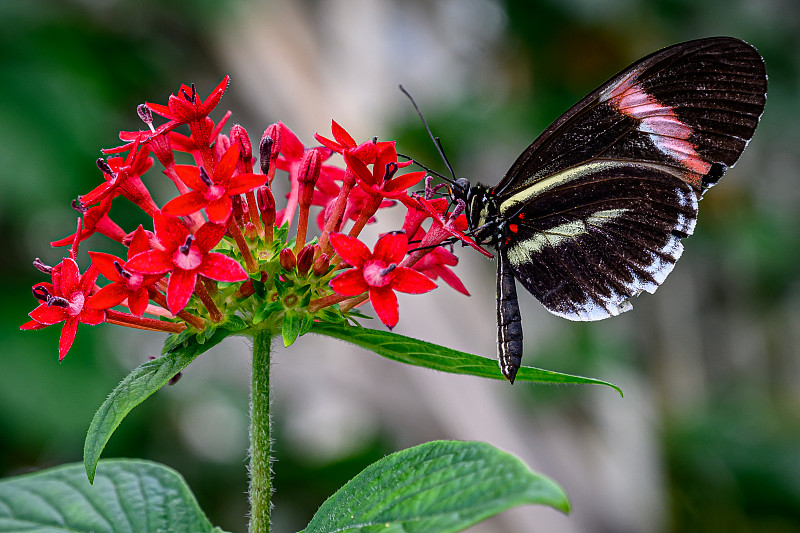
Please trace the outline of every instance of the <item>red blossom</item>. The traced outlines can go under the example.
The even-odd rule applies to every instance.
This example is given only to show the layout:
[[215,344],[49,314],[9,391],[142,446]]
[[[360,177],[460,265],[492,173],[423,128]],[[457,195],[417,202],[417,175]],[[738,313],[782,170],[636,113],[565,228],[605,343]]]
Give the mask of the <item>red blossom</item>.
[[403,232],[387,233],[377,241],[373,252],[364,244],[357,239],[340,233],[331,233],[330,238],[331,245],[343,260],[354,268],[346,271],[331,280],[330,285],[335,292],[344,296],[356,296],[368,292],[371,303],[381,321],[390,328],[396,325],[399,318],[397,298],[393,291],[416,294],[425,293],[437,287],[428,277],[412,269],[398,266],[406,253],[408,241]]
[[[83,215],[83,227],[78,238],[78,242],[82,242],[96,232],[100,233],[118,242],[122,242],[126,236],[125,232],[121,227],[111,220],[108,215],[112,202],[112,197],[106,197],[99,205],[88,209]],[[75,241],[76,233],[72,235],[50,243],[54,247],[72,245]]]
[[[127,299],[127,305],[133,315],[142,316],[146,310],[149,300],[148,288],[165,276],[161,274],[148,275],[139,273],[130,269],[126,262],[110,254],[89,251],[92,262],[98,269],[102,275],[112,282],[99,290],[88,299],[87,306],[96,309],[107,309],[119,304]],[[147,233],[140,224],[133,234],[127,254],[128,259],[140,253],[150,250],[150,245]]]
[[249,276],[237,261],[220,253],[210,251],[222,238],[227,228],[221,225],[210,223],[203,224],[195,234],[191,234],[185,224],[178,218],[156,212],[154,218],[155,233],[163,249],[151,250],[139,253],[128,259],[126,265],[130,269],[143,274],[170,274],[167,290],[167,304],[171,313],[176,314],[185,308],[194,291],[197,276],[201,275],[214,280],[226,282],[245,281]]
[[386,198],[395,199],[407,196],[407,189],[417,184],[425,175],[425,171],[412,172],[395,177],[395,174],[400,167],[406,165],[398,163],[395,146],[391,143],[384,146],[378,153],[371,172],[365,163],[358,157],[350,152],[344,151],[343,156],[348,167],[355,173],[359,187],[369,194],[374,196],[379,195]]
[[33,287],[33,294],[42,302],[28,315],[33,319],[19,327],[23,330],[33,330],[64,322],[59,342],[59,360],[63,359],[73,344],[76,335],[78,323],[96,325],[105,321],[106,315],[104,311],[89,308],[84,304],[94,288],[99,270],[93,265],[81,276],[77,263],[70,257],[64,259],[52,269],[52,283],[39,283]]
[[170,95],[167,106],[148,102],[146,104],[149,109],[170,121],[157,129],[157,134],[172,130],[179,125],[202,122],[218,104],[227,88],[230,80],[230,76],[225,76],[205,100],[200,99],[194,86],[181,85],[179,92],[180,96]]
[[208,175],[203,168],[192,165],[176,165],[174,168],[181,180],[194,190],[170,200],[162,209],[162,213],[169,215],[183,216],[205,209],[209,221],[216,224],[226,224],[232,212],[231,196],[251,191],[265,183],[266,175],[249,173],[234,175],[239,159],[239,149],[237,145],[233,145],[226,151],[217,164],[212,174]]
[[93,205],[110,196],[122,195],[151,215],[157,208],[149,192],[141,180],[141,176],[151,168],[153,161],[149,155],[150,151],[148,146],[140,146],[138,140],[136,140],[125,158],[119,157],[112,157],[107,160],[99,159],[98,166],[102,171],[105,182],[86,194],[79,197],[79,201],[86,206]]
[[[458,264],[458,258],[442,246],[438,246],[428,250],[419,260],[414,263],[412,268],[424,274],[428,277],[433,280],[440,278],[454,289],[468,297],[470,294],[462,282],[450,268]],[[425,231],[420,229],[412,242],[418,243],[425,239]]]

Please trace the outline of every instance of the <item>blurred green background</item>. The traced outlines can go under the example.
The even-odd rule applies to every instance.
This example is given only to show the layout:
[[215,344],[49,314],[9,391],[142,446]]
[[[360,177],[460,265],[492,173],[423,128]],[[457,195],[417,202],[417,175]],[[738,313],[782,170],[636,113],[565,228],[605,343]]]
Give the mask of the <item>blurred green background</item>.
[[[367,464],[396,449],[437,438],[479,439],[507,449],[562,483],[573,499],[574,514],[567,518],[549,509],[519,508],[471,529],[475,532],[800,532],[800,153],[800,4],[794,0],[608,0],[290,1],[189,1],[40,0],[0,4],[0,233],[3,237],[0,328],[0,474],[7,476],[81,459],[83,437],[94,410],[129,369],[158,353],[161,336],[113,327],[81,327],[74,347],[62,364],[57,362],[57,329],[21,333],[18,328],[35,304],[29,287],[43,278],[30,265],[36,256],[51,264],[63,257],[46,243],[73,232],[76,216],[68,202],[97,185],[99,148],[116,145],[116,131],[140,128],[134,109],[143,101],[163,102],[182,83],[195,82],[204,97],[226,73],[233,82],[221,105],[257,139],[269,123],[283,119],[307,144],[335,118],[362,141],[375,135],[399,140],[398,149],[439,168],[434,150],[396,84],[403,83],[417,98],[459,173],[492,185],[541,130],[587,92],[636,59],[668,44],[711,35],[733,35],[756,45],[767,62],[769,93],[765,116],[740,162],[702,202],[699,224],[674,272],[657,294],[636,299],[634,312],[592,325],[570,323],[547,314],[531,297],[523,304],[527,364],[600,377],[623,386],[625,399],[606,389],[505,385],[405,368],[344,346],[311,338],[275,352],[276,531],[299,531],[324,499]],[[196,361],[177,385],[160,392],[133,412],[111,440],[105,455],[147,458],[168,464],[184,474],[213,523],[233,532],[245,530],[248,360],[245,342],[233,341]],[[473,294],[468,300],[444,286],[431,296],[402,298],[399,332],[486,355],[494,355],[493,265],[464,249],[458,271]],[[398,226],[400,213],[382,217],[373,234]],[[123,211],[114,217],[130,230],[141,220]],[[121,252],[97,237],[89,246]]]

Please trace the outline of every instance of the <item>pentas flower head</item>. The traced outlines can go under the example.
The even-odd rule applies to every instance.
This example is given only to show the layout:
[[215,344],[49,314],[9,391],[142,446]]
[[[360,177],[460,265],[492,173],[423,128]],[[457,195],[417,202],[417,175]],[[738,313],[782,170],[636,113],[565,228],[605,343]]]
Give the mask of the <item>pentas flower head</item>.
[[243,281],[249,277],[246,272],[236,260],[211,250],[222,238],[226,231],[225,226],[209,223],[204,224],[195,234],[191,234],[186,226],[180,219],[157,212],[154,217],[155,234],[163,248],[141,252],[129,258],[126,264],[132,271],[144,274],[157,275],[170,274],[166,295],[169,311],[176,314],[184,308],[193,294],[198,275],[214,280],[228,282]]
[[[443,199],[431,200],[433,188],[426,185],[426,197],[409,196],[408,189],[420,182],[425,172],[400,173],[411,161],[399,161],[394,142],[371,139],[360,143],[337,122],[331,121],[332,138],[315,135],[321,146],[307,146],[281,121],[267,127],[256,152],[244,127],[235,125],[226,131],[230,110],[216,124],[210,116],[221,100],[230,80],[226,76],[205,100],[198,97],[194,86],[182,85],[165,105],[147,103],[136,109],[149,130],[120,132],[121,146],[104,150],[108,158],[97,160],[103,182],[75,203],[83,219],[74,235],[51,244],[60,246],[72,243],[68,257],[52,268],[36,263],[53,281],[36,285],[33,290],[40,303],[22,329],[40,329],[54,323],[64,322],[59,351],[62,358],[74,340],[77,323],[107,323],[176,334],[175,344],[195,336],[204,343],[218,326],[233,331],[281,333],[287,346],[319,320],[339,324],[359,316],[349,310],[369,299],[382,323],[392,328],[400,318],[395,291],[418,294],[432,290],[438,277],[466,295],[467,291],[452,271],[458,259],[438,246],[458,238],[468,242],[463,206],[451,204]],[[390,232],[379,239],[372,251],[357,238],[365,225],[378,219],[378,210],[395,205],[408,211],[404,228],[408,233]],[[92,263],[82,277],[77,269],[78,244],[98,232],[128,248],[124,254],[89,251]],[[154,234],[141,226],[129,233],[111,220],[108,212],[126,198],[153,220]],[[178,191],[159,208],[141,180],[149,172],[149,179],[169,179]],[[286,202],[279,206],[270,187],[277,171],[285,173],[291,186]],[[194,164],[175,164],[175,152],[190,153]],[[321,232],[310,236],[309,222],[315,215]],[[152,113],[165,117],[167,122],[156,128]],[[151,172],[155,160],[163,167],[161,173]],[[96,284],[100,273],[107,280]],[[431,219],[427,231],[421,227]]]
[[194,190],[177,197],[167,203],[161,210],[163,214],[178,216],[188,215],[204,208],[209,221],[216,224],[225,225],[230,217],[232,210],[231,196],[250,192],[263,184],[266,179],[264,175],[249,173],[234,175],[239,159],[239,145],[231,145],[223,155],[210,175],[204,168],[191,165],[175,165],[174,169],[182,181]]
[[106,316],[104,311],[92,309],[85,305],[93,290],[99,273],[98,269],[93,264],[82,276],[75,260],[69,257],[64,259],[52,269],[52,283],[39,283],[33,287],[33,294],[41,303],[29,315],[32,320],[22,325],[20,329],[27,330],[41,329],[48,326],[63,322],[58,351],[60,361],[64,358],[73,344],[76,335],[78,323],[96,325],[105,321]]
[[435,288],[436,284],[424,275],[412,269],[398,266],[406,254],[408,242],[406,235],[402,232],[387,233],[379,239],[371,253],[368,247],[357,239],[340,233],[331,234],[330,238],[333,248],[346,263],[353,267],[331,280],[331,287],[337,293],[344,296],[357,296],[366,292],[380,320],[391,329],[399,321],[399,308],[397,298],[394,291],[416,294],[428,292]]

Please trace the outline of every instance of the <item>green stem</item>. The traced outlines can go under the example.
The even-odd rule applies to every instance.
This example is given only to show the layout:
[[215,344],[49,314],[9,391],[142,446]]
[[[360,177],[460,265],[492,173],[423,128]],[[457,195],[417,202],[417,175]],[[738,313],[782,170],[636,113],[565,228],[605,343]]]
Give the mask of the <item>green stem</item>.
[[251,416],[250,438],[251,442],[250,455],[250,533],[270,533],[271,500],[272,491],[271,480],[270,399],[270,353],[271,333],[259,330],[254,336],[252,370],[252,384],[250,404]]

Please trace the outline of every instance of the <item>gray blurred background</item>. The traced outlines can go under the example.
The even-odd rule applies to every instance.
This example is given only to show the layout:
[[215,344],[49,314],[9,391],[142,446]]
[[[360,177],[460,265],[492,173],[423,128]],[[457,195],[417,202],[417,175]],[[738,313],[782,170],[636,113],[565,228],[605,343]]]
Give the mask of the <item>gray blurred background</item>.
[[[570,517],[545,508],[521,507],[472,528],[470,532],[761,532],[800,532],[800,235],[800,155],[800,3],[793,0],[624,0],[272,1],[42,0],[0,3],[0,221],[3,306],[0,311],[0,473],[5,476],[81,459],[83,437],[94,410],[127,371],[158,352],[164,337],[112,326],[82,327],[65,362],[57,364],[58,329],[21,333],[18,328],[35,304],[29,286],[42,279],[29,264],[35,256],[53,264],[62,256],[46,244],[72,232],[76,217],[68,202],[96,185],[98,148],[116,145],[116,131],[140,128],[134,109],[144,100],[162,103],[183,83],[195,82],[204,97],[226,73],[233,81],[221,105],[257,139],[270,122],[284,120],[308,145],[336,119],[361,142],[373,136],[398,140],[398,150],[443,170],[414,112],[396,86],[401,82],[414,94],[460,175],[493,185],[541,130],[587,92],[631,62],[665,45],[709,35],[733,35],[756,45],[766,60],[770,84],[766,113],[742,160],[702,202],[698,227],[673,273],[657,293],[635,299],[633,312],[600,323],[578,324],[554,317],[521,292],[527,364],[603,378],[623,387],[624,399],[608,388],[518,385],[448,375],[400,365],[331,340],[305,336],[287,351],[278,341],[274,356],[276,532],[301,530],[323,500],[362,468],[391,451],[439,438],[483,440],[510,451],[563,485],[574,503]],[[105,456],[141,457],[167,463],[184,474],[213,523],[231,531],[245,531],[248,362],[247,342],[235,339],[195,361],[178,385],[160,392],[129,415],[108,446]],[[473,295],[467,299],[443,284],[429,296],[402,296],[398,332],[491,357],[495,353],[494,264],[466,248],[456,270]],[[367,236],[400,227],[401,211],[384,211]],[[83,247],[122,253],[112,244],[98,237]],[[142,220],[138,215],[122,212],[115,216],[129,230]]]

